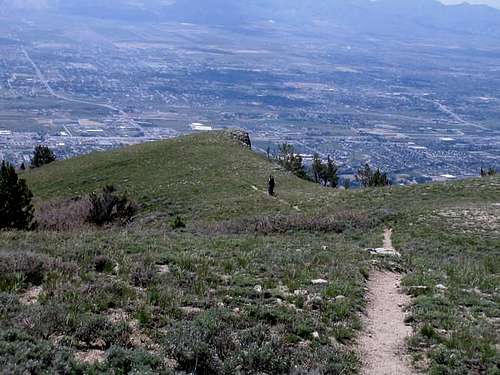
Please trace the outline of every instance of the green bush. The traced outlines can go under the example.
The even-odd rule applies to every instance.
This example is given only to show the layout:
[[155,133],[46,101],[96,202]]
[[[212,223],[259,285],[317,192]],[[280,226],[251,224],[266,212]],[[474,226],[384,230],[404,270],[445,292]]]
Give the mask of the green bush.
[[186,225],[180,216],[176,216],[170,223],[170,227],[174,230],[181,229],[186,227]]
[[84,374],[84,371],[77,365],[73,361],[69,352],[64,349],[54,347],[47,341],[39,340],[32,337],[26,333],[16,330],[2,330],[0,333],[0,366],[2,374],[30,374],[34,375],[43,374]]
[[105,186],[100,193],[92,193],[89,198],[91,204],[87,219],[89,223],[101,226],[114,222],[119,222],[123,224],[130,222],[137,211],[137,205],[130,201],[125,194],[119,195],[116,194],[116,189],[112,186]]
[[169,374],[162,361],[157,357],[143,350],[138,349],[134,350],[129,350],[118,347],[112,347],[108,352],[106,362],[102,365],[98,366],[103,373],[119,375],[124,374],[142,374],[146,375],[151,374]]
[[102,349],[102,344],[104,344],[104,348],[108,348],[113,345],[127,345],[129,340],[130,332],[130,327],[125,323],[114,324],[104,317],[99,315],[85,315],[80,317],[78,325],[74,334],[74,337],[81,342],[88,348],[97,348]]

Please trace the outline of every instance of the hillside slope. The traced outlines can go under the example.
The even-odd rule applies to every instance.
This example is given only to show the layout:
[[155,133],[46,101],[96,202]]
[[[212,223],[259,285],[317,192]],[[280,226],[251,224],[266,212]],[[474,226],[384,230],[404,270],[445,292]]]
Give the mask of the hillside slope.
[[[230,132],[216,132],[207,134],[197,134],[160,142],[154,142],[103,153],[97,153],[55,163],[44,168],[30,171],[24,175],[39,200],[70,198],[94,191],[106,185],[115,185],[118,189],[128,192],[131,198],[144,205],[146,211],[153,212],[171,211],[195,219],[218,219],[251,214],[290,211],[292,206],[299,205],[310,195],[318,194],[322,189],[292,176],[230,137]],[[271,199],[264,194],[267,187],[267,180],[271,174],[275,176],[278,185],[277,190],[280,199]]]
[[[46,201],[76,197],[112,183],[142,205],[139,217],[131,226],[99,228],[84,226],[71,231],[0,232],[0,367],[8,373],[174,373],[219,374],[246,373],[285,374],[292,373],[359,374],[362,361],[355,342],[363,327],[360,313],[365,309],[367,280],[376,269],[390,269],[403,273],[404,291],[413,297],[409,311],[413,334],[404,350],[413,355],[414,365],[429,373],[495,373],[499,367],[500,277],[500,178],[484,178],[421,186],[343,191],[326,188],[295,178],[221,132],[194,135],[66,160],[23,174],[34,192],[39,210]],[[381,246],[386,227],[392,228],[394,245],[402,257],[388,258],[370,254],[366,249]],[[265,189],[270,172],[278,178],[277,198],[266,197]],[[187,229],[173,230],[166,224],[171,215],[181,215],[188,224]]]

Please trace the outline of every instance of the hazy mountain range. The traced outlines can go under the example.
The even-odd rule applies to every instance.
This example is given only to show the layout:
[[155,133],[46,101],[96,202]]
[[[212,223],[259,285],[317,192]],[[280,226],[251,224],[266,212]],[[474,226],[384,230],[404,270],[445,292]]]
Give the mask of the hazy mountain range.
[[485,35],[489,37],[500,36],[500,10],[484,5],[472,5],[465,3],[457,5],[445,5],[435,0],[259,0],[252,1],[242,0],[109,0],[104,3],[100,0],[2,0],[0,4],[3,10],[22,9],[24,16],[27,8],[38,12],[54,12],[66,15],[86,16],[126,20],[136,22],[173,21],[232,26],[238,26],[250,23],[273,21],[279,23],[299,25],[320,25],[325,29],[335,30],[340,28],[352,31],[393,35],[399,33],[431,38],[438,34],[447,34],[457,36]]

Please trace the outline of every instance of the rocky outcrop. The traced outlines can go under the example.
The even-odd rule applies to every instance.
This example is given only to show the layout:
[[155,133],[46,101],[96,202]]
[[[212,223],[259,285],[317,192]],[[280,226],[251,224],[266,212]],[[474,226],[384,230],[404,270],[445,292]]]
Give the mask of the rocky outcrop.
[[249,133],[243,130],[239,129],[232,129],[229,131],[229,135],[234,139],[238,141],[243,145],[251,149],[252,145]]

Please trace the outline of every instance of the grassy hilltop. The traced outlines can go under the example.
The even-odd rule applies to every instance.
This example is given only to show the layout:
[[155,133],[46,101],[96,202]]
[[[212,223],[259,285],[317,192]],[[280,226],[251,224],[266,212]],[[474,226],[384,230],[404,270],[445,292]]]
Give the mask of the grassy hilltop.
[[[435,374],[499,373],[500,270],[500,178],[487,178],[419,186],[343,191],[324,188],[292,176],[223,133],[207,133],[147,144],[61,161],[23,174],[35,196],[37,208],[43,209],[48,201],[56,202],[84,195],[111,183],[140,205],[139,214],[129,226],[100,228],[83,226],[71,231],[0,232],[0,367],[7,373],[191,373],[204,374],[265,373],[270,374],[305,373],[344,374],[359,373],[360,363],[355,341],[362,328],[360,314],[365,306],[365,284],[372,268],[388,268],[406,273],[404,284],[407,292],[414,296],[410,320],[416,332],[407,345],[418,367]],[[366,247],[381,247],[384,227],[394,227],[394,243],[403,256],[399,259],[384,259],[367,254]],[[269,173],[277,177],[277,198],[264,194]],[[187,225],[186,229],[170,230],[169,221],[179,215]]]

